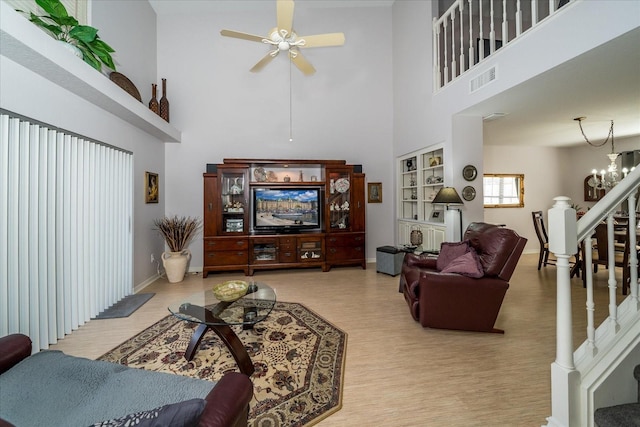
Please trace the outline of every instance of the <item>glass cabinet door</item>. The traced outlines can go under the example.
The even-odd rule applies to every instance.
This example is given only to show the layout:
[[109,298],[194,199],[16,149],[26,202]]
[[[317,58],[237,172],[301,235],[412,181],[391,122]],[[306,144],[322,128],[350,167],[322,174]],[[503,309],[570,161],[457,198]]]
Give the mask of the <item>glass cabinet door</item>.
[[248,199],[248,190],[247,169],[228,169],[222,170],[219,174],[220,184],[220,198],[221,215],[220,234],[246,234],[248,229],[247,223],[249,206]]
[[352,200],[351,199],[351,167],[341,169],[327,169],[328,196],[327,197],[327,231],[350,231],[351,223],[350,213]]

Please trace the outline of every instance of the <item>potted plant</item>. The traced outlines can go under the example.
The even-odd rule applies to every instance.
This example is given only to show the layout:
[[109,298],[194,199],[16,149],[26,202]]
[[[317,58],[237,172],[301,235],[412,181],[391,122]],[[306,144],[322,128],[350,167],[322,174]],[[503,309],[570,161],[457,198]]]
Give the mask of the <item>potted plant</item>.
[[[82,59],[100,72],[103,64],[115,71],[116,67],[110,54],[116,51],[98,37],[98,30],[90,26],[80,25],[76,18],[69,16],[65,7],[59,0],[34,0],[48,15],[37,15],[31,12],[29,17],[30,21],[47,31],[56,39],[68,43],[81,51]],[[26,12],[18,10],[19,12],[26,13]]]
[[191,257],[191,253],[187,247],[200,230],[202,223],[199,218],[173,215],[175,216],[165,217],[154,220],[154,224],[157,230],[163,237],[166,243],[169,248],[169,252],[163,252],[161,256],[168,280],[172,283],[181,282],[184,278],[187,264]]

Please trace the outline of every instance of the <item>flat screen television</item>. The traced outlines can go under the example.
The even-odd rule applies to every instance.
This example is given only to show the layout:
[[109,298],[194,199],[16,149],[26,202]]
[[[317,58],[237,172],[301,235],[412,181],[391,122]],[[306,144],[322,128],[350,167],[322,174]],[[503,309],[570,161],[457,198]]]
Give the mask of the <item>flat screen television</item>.
[[285,187],[271,186],[269,187],[256,187],[252,189],[252,228],[255,233],[268,232],[281,233],[303,231],[320,231],[322,227],[321,203],[322,187]]

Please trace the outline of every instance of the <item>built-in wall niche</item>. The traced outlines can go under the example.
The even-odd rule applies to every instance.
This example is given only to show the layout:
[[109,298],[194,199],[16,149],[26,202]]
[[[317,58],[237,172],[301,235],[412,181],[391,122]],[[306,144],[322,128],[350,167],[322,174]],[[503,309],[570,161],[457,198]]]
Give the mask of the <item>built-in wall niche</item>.
[[293,183],[298,182],[302,182],[306,183],[313,182],[324,182],[324,178],[322,174],[322,169],[320,165],[298,165],[293,164],[289,165],[261,165],[251,166],[250,175],[251,182],[267,182],[271,183],[276,182],[285,183],[289,182]]

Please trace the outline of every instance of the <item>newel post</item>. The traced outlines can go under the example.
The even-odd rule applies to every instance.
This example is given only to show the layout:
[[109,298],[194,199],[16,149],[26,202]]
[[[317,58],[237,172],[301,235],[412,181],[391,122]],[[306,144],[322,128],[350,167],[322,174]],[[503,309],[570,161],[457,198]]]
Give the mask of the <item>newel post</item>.
[[577,409],[572,404],[572,397],[579,374],[575,369],[573,353],[571,291],[569,258],[578,250],[576,211],[570,207],[570,198],[561,196],[554,198],[556,204],[548,211],[549,233],[549,249],[556,257],[557,276],[556,339],[556,358],[551,367],[552,407],[552,416],[548,418],[549,426],[568,426]]

